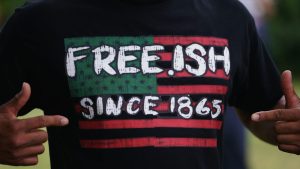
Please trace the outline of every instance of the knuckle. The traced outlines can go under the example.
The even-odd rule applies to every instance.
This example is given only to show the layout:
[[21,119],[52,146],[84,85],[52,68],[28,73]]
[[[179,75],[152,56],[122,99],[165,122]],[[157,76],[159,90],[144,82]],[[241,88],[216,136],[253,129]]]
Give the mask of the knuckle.
[[61,121],[60,122],[61,118],[60,117],[56,115],[57,116],[53,116],[51,122],[52,120],[53,125],[60,125]]
[[276,119],[281,119],[283,115],[283,110],[278,109],[280,110],[276,111],[275,115]]
[[19,153],[18,152],[13,150],[14,151],[9,151],[9,154],[8,154],[11,159],[18,159],[19,157]]
[[37,118],[37,120],[40,126],[46,126],[47,122],[46,118],[43,116],[41,116]]
[[17,133],[19,130],[19,126],[17,122],[18,121],[13,120],[12,121],[8,121],[7,126],[7,131],[11,133]]
[[5,153],[6,156],[9,161],[15,161],[19,159],[20,157],[20,153],[15,149],[10,149],[12,148],[8,149],[7,149]]
[[276,136],[276,140],[279,144],[281,142],[281,138],[280,135],[278,135]]
[[280,133],[281,129],[281,126],[279,124],[275,124],[274,127],[276,133]]
[[9,146],[14,149],[20,146],[21,144],[21,138],[20,140],[18,136],[14,136],[13,138],[12,136],[9,142]]

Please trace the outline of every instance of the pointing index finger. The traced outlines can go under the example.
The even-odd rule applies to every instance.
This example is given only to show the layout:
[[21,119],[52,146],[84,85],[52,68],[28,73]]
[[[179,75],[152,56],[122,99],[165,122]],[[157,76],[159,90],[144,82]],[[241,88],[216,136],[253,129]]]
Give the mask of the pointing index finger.
[[252,114],[251,119],[256,122],[265,121],[296,121],[300,120],[300,110],[298,109],[277,109],[275,110],[267,111],[263,111]]
[[22,128],[28,131],[31,130],[45,127],[56,126],[64,126],[68,124],[69,123],[68,119],[62,116],[56,115],[54,116],[39,116],[27,119],[24,119],[20,121],[22,124]]

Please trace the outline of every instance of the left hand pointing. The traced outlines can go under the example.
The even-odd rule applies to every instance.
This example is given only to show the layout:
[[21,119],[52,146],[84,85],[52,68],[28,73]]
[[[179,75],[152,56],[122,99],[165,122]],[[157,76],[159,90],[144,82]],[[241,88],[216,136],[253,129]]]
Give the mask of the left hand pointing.
[[300,100],[295,91],[292,82],[292,75],[290,71],[283,71],[281,78],[281,84],[284,95],[286,101],[285,108],[281,109],[276,109],[269,111],[263,111],[254,113],[251,117],[254,122],[273,121],[275,122],[275,129],[276,137],[279,149],[282,151],[295,154],[300,155]]

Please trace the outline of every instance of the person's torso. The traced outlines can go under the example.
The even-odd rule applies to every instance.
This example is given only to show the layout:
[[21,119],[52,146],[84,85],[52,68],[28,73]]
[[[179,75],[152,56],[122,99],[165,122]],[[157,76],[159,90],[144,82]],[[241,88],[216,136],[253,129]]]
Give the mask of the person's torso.
[[244,16],[236,16],[230,7],[216,1],[176,0],[165,0],[160,2],[138,3],[132,3],[114,0],[102,2],[92,1],[80,2],[76,1],[72,2],[46,3],[32,12],[40,14],[33,20],[37,23],[33,28],[33,36],[37,36],[37,52],[41,54],[32,63],[36,64],[34,86],[39,86],[34,93],[40,94],[41,106],[47,114],[61,114],[67,116],[70,120],[70,125],[64,129],[50,128],[49,133],[51,156],[51,164],[53,169],[82,168],[117,168],[121,167],[134,169],[145,168],[162,168],[217,169],[221,168],[222,154],[221,148],[223,115],[231,88],[232,77],[237,70],[245,36],[243,21],[240,25],[232,25]]

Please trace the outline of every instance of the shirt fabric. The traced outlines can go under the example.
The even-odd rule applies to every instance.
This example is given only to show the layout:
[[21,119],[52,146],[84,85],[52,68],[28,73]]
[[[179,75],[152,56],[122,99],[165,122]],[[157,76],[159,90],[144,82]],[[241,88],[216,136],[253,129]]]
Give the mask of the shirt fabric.
[[32,95],[28,103],[21,111],[20,115],[34,108],[40,108],[48,115],[63,115],[70,119],[70,125],[62,128],[48,128],[51,163],[51,169],[109,169],[113,168],[148,169],[175,169],[179,168],[198,169],[222,169],[222,136],[223,116],[226,105],[229,104],[250,113],[271,108],[278,101],[282,94],[277,71],[257,34],[253,20],[248,12],[239,2],[214,0],[149,0],[145,1],[121,0],[100,1],[94,0],[46,0],[27,4],[17,10],[7,23],[0,35],[0,67],[1,79],[0,88],[1,94],[0,103],[4,103],[18,92],[23,81],[29,82],[32,87]]

